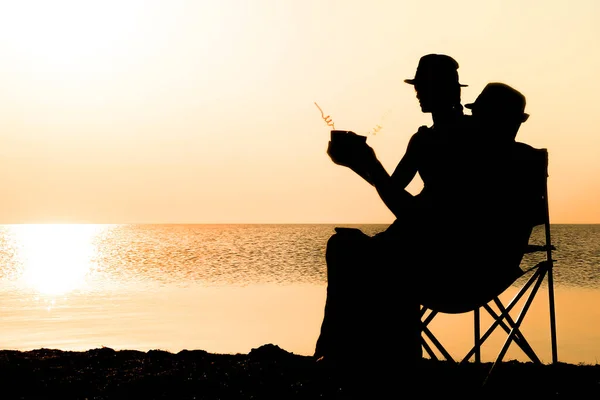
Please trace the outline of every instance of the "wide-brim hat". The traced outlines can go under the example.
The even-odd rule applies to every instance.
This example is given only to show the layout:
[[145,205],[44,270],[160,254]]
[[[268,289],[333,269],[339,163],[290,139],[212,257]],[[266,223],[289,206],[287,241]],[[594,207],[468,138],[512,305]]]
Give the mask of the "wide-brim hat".
[[456,83],[461,87],[465,87],[469,85],[459,83],[458,71],[459,65],[452,57],[442,54],[429,54],[422,57],[419,62],[415,76],[413,79],[405,79],[404,82],[413,85],[428,81],[450,83]]
[[529,114],[525,112],[526,100],[525,96],[517,90],[506,84],[498,82],[493,82],[487,84],[473,103],[466,104],[465,107],[472,110],[495,111],[520,119],[523,123],[529,118]]

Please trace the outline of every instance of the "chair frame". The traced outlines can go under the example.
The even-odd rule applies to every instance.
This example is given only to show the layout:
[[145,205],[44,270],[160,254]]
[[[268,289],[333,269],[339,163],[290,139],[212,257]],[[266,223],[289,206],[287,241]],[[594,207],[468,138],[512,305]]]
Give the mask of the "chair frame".
[[[525,271],[521,276],[531,275],[523,286],[506,306],[496,296],[491,301],[472,310],[474,317],[474,345],[461,360],[461,364],[465,363],[472,359],[477,363],[481,363],[481,347],[489,336],[499,327],[503,329],[507,335],[505,342],[495,360],[494,365],[502,361],[512,343],[518,346],[533,363],[542,364],[540,359],[526,340],[520,329],[522,323],[542,283],[546,280],[548,292],[552,363],[558,363],[555,306],[553,273],[554,261],[552,255],[553,246],[551,240],[550,217],[549,213],[547,181],[548,175],[548,154],[547,149],[536,149],[544,153],[545,160],[545,177],[543,187],[543,219],[545,242],[543,246],[531,245],[528,253],[545,251],[545,259]],[[435,350],[440,353],[448,362],[457,363],[427,326],[439,312],[421,306],[421,340],[423,349],[432,359],[439,360]],[[481,336],[481,311],[485,311],[492,317],[493,322]],[[515,321],[509,314],[519,303],[524,298],[521,309]],[[497,311],[492,308],[492,304],[496,305]]]

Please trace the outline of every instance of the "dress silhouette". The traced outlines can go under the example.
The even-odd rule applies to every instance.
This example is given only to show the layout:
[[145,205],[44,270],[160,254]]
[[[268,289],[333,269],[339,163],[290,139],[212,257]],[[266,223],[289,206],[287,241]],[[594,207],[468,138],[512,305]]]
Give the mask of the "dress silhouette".
[[[422,112],[432,114],[433,126],[421,126],[411,138],[404,154],[390,176],[365,140],[330,140],[327,153],[335,163],[350,168],[375,188],[382,200],[395,216],[395,221],[383,232],[370,237],[358,229],[338,228],[327,242],[326,255],[328,287],[323,320],[314,355],[319,360],[328,360],[350,370],[367,362],[372,382],[390,382],[402,375],[410,381],[410,372],[422,356],[420,331],[420,294],[413,289],[424,255],[433,253],[426,247],[441,236],[449,236],[454,233],[444,221],[449,221],[447,210],[452,209],[451,183],[462,166],[450,167],[458,151],[462,151],[471,137],[470,117],[465,115],[461,103],[461,86],[458,77],[458,63],[448,55],[430,54],[421,58],[414,78],[406,80],[415,90]],[[418,174],[423,182],[423,189],[416,197],[404,189]]]

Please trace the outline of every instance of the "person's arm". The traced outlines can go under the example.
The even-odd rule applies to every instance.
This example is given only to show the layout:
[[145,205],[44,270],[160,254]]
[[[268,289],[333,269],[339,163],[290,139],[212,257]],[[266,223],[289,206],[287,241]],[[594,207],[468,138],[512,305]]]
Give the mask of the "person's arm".
[[417,154],[419,150],[418,138],[414,135],[409,142],[406,152],[396,167],[391,177],[394,186],[403,188],[404,189],[408,186],[415,177],[418,170],[418,158]]
[[408,185],[414,178],[417,172],[416,153],[418,150],[417,138],[413,136],[410,141],[405,154],[402,158],[391,176],[388,173],[380,162],[375,157],[369,171],[369,180],[376,189],[381,199],[397,218],[404,213],[407,205],[411,205],[414,200],[414,196],[405,190]]
[[345,148],[337,148],[329,142],[327,153],[336,164],[348,167],[369,183],[374,186],[383,202],[393,214],[397,217],[403,214],[407,206],[414,201],[414,196],[404,189],[408,185],[417,173],[417,164],[418,136],[414,134],[410,141],[405,154],[391,177],[376,156],[372,148],[365,143],[351,149]]
[[367,166],[370,162],[365,162],[365,159],[376,158],[371,147],[365,144],[361,151],[365,157],[356,157],[358,153],[355,148],[354,153],[346,153],[347,149],[339,149],[332,145],[331,140],[328,144],[327,153],[335,164],[344,166],[349,168],[364,179],[370,184],[373,184],[370,177]]
[[[387,172],[381,163],[378,160],[372,167],[369,175],[370,181],[377,191],[380,197],[384,203],[396,217],[399,217],[405,213],[408,206],[411,206],[414,201],[414,196],[405,190],[406,185],[404,181],[396,180],[398,176],[394,173],[391,177]],[[406,178],[409,174],[407,170],[407,173],[402,175],[402,178]]]

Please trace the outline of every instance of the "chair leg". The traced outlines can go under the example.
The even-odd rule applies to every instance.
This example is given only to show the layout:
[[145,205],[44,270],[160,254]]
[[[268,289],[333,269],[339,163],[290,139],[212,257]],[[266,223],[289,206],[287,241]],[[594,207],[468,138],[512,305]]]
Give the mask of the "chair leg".
[[[446,360],[452,363],[456,363],[456,362],[449,353],[444,347],[431,332],[426,326],[422,326],[422,332],[426,335],[433,344],[442,354]],[[427,346],[426,349],[427,351]]]
[[[456,362],[449,353],[429,329],[427,326],[433,319],[437,314],[439,312],[431,310],[430,314],[421,322],[421,328],[422,334],[426,335],[432,343],[444,357],[448,361],[454,363]],[[434,359],[438,360],[430,346],[426,342],[425,338],[422,337],[422,344],[426,352]],[[421,319],[424,317],[428,309],[422,306],[421,313]]]
[[440,360],[424,338],[421,338],[422,345],[425,350],[430,357],[431,358],[437,361]]
[[[534,362],[538,362],[539,360],[533,349],[529,344],[525,338],[520,331],[516,331],[513,338],[515,342],[528,357]],[[502,322],[500,322],[500,325],[508,335],[512,331],[510,330],[516,327],[516,324],[507,311],[505,314],[505,309],[501,302],[497,299],[495,301],[496,305],[502,314],[505,315],[505,318],[510,326],[510,328]],[[499,318],[488,305],[487,310],[494,318]]]
[[423,320],[423,316],[425,315],[425,312],[422,312],[421,318],[424,326],[428,326],[428,325],[433,319],[437,314],[439,312],[431,310],[430,314]]
[[[481,325],[480,308],[474,309],[474,346],[459,363],[464,363],[474,356],[476,364],[481,362],[481,347],[498,325],[509,335],[488,374],[492,372],[496,364],[502,361],[512,341],[518,345],[521,349],[534,363],[543,364],[520,330],[521,325],[546,275],[548,276],[550,323],[552,347],[552,363],[558,363],[557,350],[556,327],[554,294],[553,289],[552,262],[541,262],[534,273],[505,308],[498,298],[493,299],[500,312],[499,316],[488,304],[482,305],[494,320],[494,321],[481,337]],[[433,311],[423,320],[427,310],[424,306],[421,311],[422,327],[422,332],[448,361],[455,363],[453,358],[427,327],[438,312]],[[527,292],[531,286],[531,290],[520,312],[516,322],[510,317],[510,312]],[[422,336],[422,346],[431,358],[438,359],[433,350]]]
[[[544,273],[541,273],[537,281],[525,303],[518,317],[516,322],[507,339],[494,364],[501,362],[509,347],[514,338],[514,335],[518,334],[522,336],[519,330],[521,324],[539,288],[540,287],[544,277]],[[541,364],[541,362],[536,355],[534,362]]]
[[553,284],[552,264],[551,263],[547,270],[548,278],[549,303],[550,321],[551,336],[552,358],[552,363],[554,364],[558,363],[557,346],[556,328],[555,309],[554,293]]
[[[494,318],[494,322],[490,325],[484,334],[481,338],[479,343],[480,347],[486,341],[496,328],[499,325],[503,323],[503,320],[509,313],[512,309],[519,301],[531,286],[540,274],[540,270],[536,270],[526,283],[513,298],[508,305],[505,310],[498,318]],[[472,357],[477,349],[474,346],[466,355],[462,360],[461,363],[466,362]]]
[[481,363],[480,339],[480,308],[477,308],[473,311],[474,315],[474,346],[476,350],[475,351],[475,363]]

